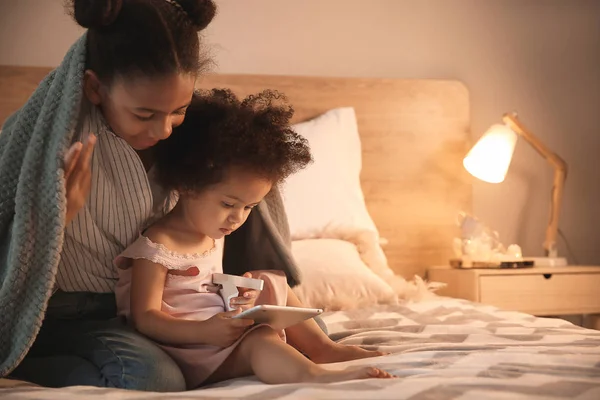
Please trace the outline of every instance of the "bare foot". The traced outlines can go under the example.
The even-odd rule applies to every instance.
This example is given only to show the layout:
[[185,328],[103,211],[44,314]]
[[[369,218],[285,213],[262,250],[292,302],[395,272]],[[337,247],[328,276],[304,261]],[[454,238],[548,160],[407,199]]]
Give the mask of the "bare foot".
[[334,344],[323,349],[310,359],[317,364],[331,363],[348,361],[358,359],[382,356],[390,354],[379,351],[372,351],[363,349],[359,346],[345,345],[334,343]]
[[396,378],[398,377],[375,367],[353,367],[338,371],[326,370],[320,367],[316,367],[305,381],[307,382],[326,383],[338,382],[359,379],[367,379],[371,378],[378,379],[385,379]]

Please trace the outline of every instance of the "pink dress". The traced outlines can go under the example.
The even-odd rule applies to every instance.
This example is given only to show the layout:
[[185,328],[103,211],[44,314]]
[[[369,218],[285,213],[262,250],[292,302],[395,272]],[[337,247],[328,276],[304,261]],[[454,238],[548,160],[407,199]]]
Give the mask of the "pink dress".
[[[179,254],[168,249],[164,246],[153,242],[145,236],[141,236],[114,260],[119,272],[119,281],[115,290],[119,315],[129,317],[130,307],[131,259],[146,259],[162,265],[171,271],[184,271],[196,266],[199,272],[194,276],[167,274],[162,301],[162,311],[174,317],[192,320],[206,320],[218,313],[225,311],[225,304],[212,282],[212,273],[222,273],[222,263],[224,239],[216,240],[213,248],[202,254]],[[176,361],[182,371],[189,389],[198,387],[217,370],[241,341],[254,327],[245,332],[234,344],[226,348],[207,345],[185,345],[175,346],[158,344]],[[253,271],[251,276],[264,280],[264,287],[255,304],[285,305],[287,301],[287,284],[284,273],[277,271]],[[279,335],[285,341],[285,334],[282,330]]]

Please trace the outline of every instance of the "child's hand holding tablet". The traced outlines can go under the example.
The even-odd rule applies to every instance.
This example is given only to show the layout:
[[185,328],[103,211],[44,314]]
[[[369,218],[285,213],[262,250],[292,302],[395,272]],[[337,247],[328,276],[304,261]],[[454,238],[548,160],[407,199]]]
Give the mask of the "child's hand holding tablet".
[[280,330],[297,324],[303,321],[314,317],[322,313],[322,309],[266,305],[259,305],[245,311],[231,318],[240,319],[252,319],[257,324],[265,324],[276,330]]

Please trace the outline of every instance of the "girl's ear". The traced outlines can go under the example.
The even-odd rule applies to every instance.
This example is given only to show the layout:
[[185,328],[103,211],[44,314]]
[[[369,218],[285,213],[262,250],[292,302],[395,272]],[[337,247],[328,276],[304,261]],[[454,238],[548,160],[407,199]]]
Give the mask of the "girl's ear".
[[101,88],[101,83],[99,79],[95,73],[91,70],[86,70],[84,74],[83,85],[84,94],[91,103],[97,106],[101,103],[102,97],[100,92]]

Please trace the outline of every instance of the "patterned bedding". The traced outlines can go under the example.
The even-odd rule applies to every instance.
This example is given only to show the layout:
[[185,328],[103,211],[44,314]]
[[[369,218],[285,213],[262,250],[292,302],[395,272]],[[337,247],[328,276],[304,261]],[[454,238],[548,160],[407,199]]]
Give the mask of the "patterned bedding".
[[300,399],[505,399],[600,399],[600,331],[586,330],[562,320],[536,318],[522,313],[504,312],[491,307],[454,299],[438,298],[432,301],[396,306],[381,306],[360,310],[328,313],[324,317],[333,338],[347,344],[360,344],[371,348],[394,352],[389,356],[334,365],[330,368],[373,363],[398,375],[401,379],[355,381],[326,385],[313,384],[265,385],[252,378],[239,379],[222,383],[209,388],[185,393],[155,394],[120,390],[83,387],[48,389],[22,385],[0,390],[1,399],[92,399],[105,397],[118,400],[149,399]]

